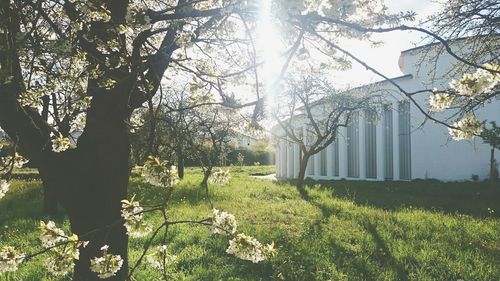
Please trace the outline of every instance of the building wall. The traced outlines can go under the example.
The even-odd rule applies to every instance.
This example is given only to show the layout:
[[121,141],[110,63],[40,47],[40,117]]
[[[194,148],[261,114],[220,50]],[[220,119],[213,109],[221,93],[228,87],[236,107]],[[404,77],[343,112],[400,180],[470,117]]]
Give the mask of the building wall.
[[[370,180],[379,180],[390,179],[395,180],[428,179],[432,178],[446,181],[469,180],[472,175],[477,175],[482,179],[487,179],[489,172],[490,147],[477,138],[470,141],[452,141],[445,126],[427,120],[414,104],[409,103],[409,116],[401,111],[400,102],[407,100],[396,88],[387,82],[377,83],[377,87],[387,91],[387,103],[381,109],[381,118],[375,121],[361,113],[355,124],[349,128],[341,128],[338,139],[327,148],[325,152],[314,155],[309,162],[306,171],[306,176],[315,179],[338,179],[342,178]],[[408,92],[436,88],[441,89],[446,88],[451,78],[456,76],[448,71],[455,61],[449,54],[440,54],[437,65],[423,60],[421,50],[403,52],[399,63],[403,73],[411,75],[396,80],[399,85]],[[282,178],[296,178],[298,174],[298,151],[286,154],[283,146],[277,146],[282,151],[279,166],[283,167],[295,163],[292,167],[278,169],[277,177]],[[484,106],[478,113],[480,119],[500,123],[500,101],[495,101]],[[424,109],[428,110],[428,93],[413,96]],[[435,115],[440,119],[446,118],[446,112]],[[367,89],[374,85],[366,85]],[[496,151],[497,159],[500,152]],[[430,52],[424,52],[427,56]]]

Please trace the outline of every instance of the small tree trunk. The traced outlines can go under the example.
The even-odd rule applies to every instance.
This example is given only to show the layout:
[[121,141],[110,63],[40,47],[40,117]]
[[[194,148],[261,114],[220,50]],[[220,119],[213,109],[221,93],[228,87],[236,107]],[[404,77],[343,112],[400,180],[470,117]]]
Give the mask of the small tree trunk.
[[176,155],[177,153],[178,171],[178,177],[181,179],[185,178],[184,177],[184,159],[182,149],[178,149]]
[[211,170],[213,169],[210,168],[204,171],[204,175],[203,179],[201,183],[201,187],[205,188],[207,193],[208,193],[208,180],[211,174]]
[[307,198],[307,192],[304,187],[305,178],[305,174],[307,166],[307,163],[310,156],[309,154],[304,154],[302,158],[300,159],[300,163],[299,172],[297,180],[297,184],[296,186],[299,192],[303,198]]
[[494,147],[491,148],[490,161],[490,181],[496,181],[498,176],[498,172],[497,170],[496,163],[494,155],[495,149]]

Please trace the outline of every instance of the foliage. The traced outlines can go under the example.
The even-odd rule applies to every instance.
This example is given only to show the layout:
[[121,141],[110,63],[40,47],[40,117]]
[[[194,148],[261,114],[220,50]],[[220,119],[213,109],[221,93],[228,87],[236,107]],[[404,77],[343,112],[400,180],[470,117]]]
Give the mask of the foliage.
[[485,127],[480,135],[480,136],[484,143],[485,143],[489,144],[492,148],[499,149],[500,149],[500,127],[497,126],[495,121],[491,121],[490,123],[490,127]]

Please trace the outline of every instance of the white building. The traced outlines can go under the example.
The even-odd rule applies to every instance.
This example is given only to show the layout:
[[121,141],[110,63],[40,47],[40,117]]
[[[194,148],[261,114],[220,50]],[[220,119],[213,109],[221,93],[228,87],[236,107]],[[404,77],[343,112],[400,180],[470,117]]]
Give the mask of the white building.
[[[475,138],[470,141],[452,141],[446,127],[426,119],[421,111],[393,86],[388,80],[360,87],[355,90],[365,90],[382,89],[387,90],[387,103],[383,105],[381,117],[376,120],[360,111],[347,128],[341,128],[336,140],[324,150],[310,158],[306,171],[306,178],[319,179],[402,180],[423,179],[437,179],[446,181],[469,180],[472,175],[478,175],[481,180],[489,176],[490,146]],[[457,77],[449,71],[456,60],[446,53],[439,55],[436,63],[422,60],[424,53],[436,52],[437,43],[402,51],[399,61],[399,65],[403,75],[392,80],[408,92],[436,88],[440,89],[447,88],[451,77]],[[276,159],[276,174],[278,178],[297,178],[299,169],[299,145],[282,140],[277,144]],[[485,105],[478,113],[480,120],[496,121],[500,125],[500,100]],[[426,110],[428,107],[428,94],[421,94],[413,96]],[[457,43],[454,48],[459,54],[464,47]],[[441,119],[446,112],[436,116]]]

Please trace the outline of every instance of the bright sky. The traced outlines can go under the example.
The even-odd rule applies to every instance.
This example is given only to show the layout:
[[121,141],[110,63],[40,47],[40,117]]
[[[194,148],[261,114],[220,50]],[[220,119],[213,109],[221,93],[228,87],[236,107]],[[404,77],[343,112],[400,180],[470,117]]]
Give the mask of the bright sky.
[[[398,61],[401,51],[412,48],[418,45],[422,34],[405,32],[390,32],[392,33],[378,34],[374,35],[374,39],[385,42],[383,46],[371,47],[369,43],[357,40],[347,40],[340,45],[345,48],[373,67],[389,77],[395,77],[403,75],[398,66]],[[279,35],[272,27],[272,17],[270,1],[266,0],[261,0],[261,17],[259,34],[257,40],[257,47],[264,60],[270,63],[265,63],[263,71],[263,77],[268,78],[277,76],[283,63],[283,58],[280,59],[280,48]],[[335,73],[333,79],[339,88],[343,88],[362,85],[381,80],[381,78],[353,61],[352,69],[347,71],[339,71]],[[436,0],[386,0],[385,2],[390,12],[398,13],[398,12],[411,10],[417,13],[417,18],[415,22],[409,25],[416,25],[418,21],[425,18],[436,10],[437,3],[432,2]],[[273,86],[268,83],[269,88]]]
[[[384,74],[389,77],[395,77],[403,75],[398,66],[398,61],[401,51],[418,46],[422,34],[405,32],[392,32],[384,34],[377,34],[374,38],[379,39],[386,43],[378,47],[371,47],[365,42],[353,41],[342,44],[363,60]],[[417,19],[413,26],[421,19],[425,18],[434,12],[438,4],[430,0],[386,0],[385,2],[391,13],[395,12],[412,10],[417,13]],[[343,86],[353,86],[365,84],[381,80],[382,79],[354,62],[352,69],[348,71],[338,72],[336,81]]]

